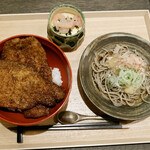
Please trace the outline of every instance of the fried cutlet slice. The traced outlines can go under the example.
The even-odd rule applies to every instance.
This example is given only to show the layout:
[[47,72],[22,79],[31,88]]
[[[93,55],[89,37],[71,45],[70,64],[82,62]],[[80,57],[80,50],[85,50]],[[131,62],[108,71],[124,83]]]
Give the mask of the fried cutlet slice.
[[26,118],[39,118],[43,116],[48,116],[50,111],[50,108],[46,107],[42,105],[38,105],[32,108],[33,109],[25,110],[23,113]]
[[[3,50],[1,54],[1,59],[6,60],[14,61],[19,63],[27,65],[33,68],[34,70],[34,71],[38,72],[41,77],[47,82],[48,82],[50,87],[51,87],[51,92],[57,103],[65,97],[65,89],[62,87],[60,87],[52,82],[52,73],[50,68],[48,65],[45,51],[42,46],[41,44],[36,38],[32,37],[27,37],[25,38],[17,38],[7,41],[4,45]],[[32,109],[29,110],[28,110],[30,113],[30,117],[34,118],[36,112],[42,112],[44,109],[44,107],[38,107],[39,111],[35,111],[36,108],[30,108]],[[45,106],[45,113],[47,109]],[[42,110],[40,111],[40,108],[42,108]],[[32,114],[32,110],[33,109],[33,112]],[[34,114],[33,116],[31,115]],[[43,114],[44,116],[44,113]],[[37,115],[38,117],[38,114]]]
[[54,99],[55,94],[53,91],[51,86],[45,82],[45,80],[37,73],[32,70],[32,68],[24,65],[19,64],[15,62],[0,60],[0,82],[1,80],[0,89],[0,107],[8,108],[9,110],[13,110],[13,111],[17,110],[21,111],[23,110],[30,109],[40,104],[51,107],[55,105],[56,104],[55,97]]
[[3,50],[1,54],[1,59],[6,60],[8,60],[18,62],[24,64],[26,64],[30,66],[34,69],[34,71],[38,72],[46,81],[52,81],[52,75],[50,67],[48,65],[47,60],[46,53],[41,44],[35,37],[28,37],[24,38],[15,38],[10,40],[4,43]]
[[[55,98],[59,100],[65,97],[65,92],[64,88],[59,86],[52,82],[52,71],[49,66],[47,62],[47,60],[46,53],[41,44],[35,37],[27,37],[25,38],[15,38],[4,43],[3,50],[1,54],[1,59],[5,60],[9,61],[8,60],[20,63],[32,67],[34,71],[39,73],[39,74],[46,82],[50,82],[51,85],[54,93],[55,93]],[[60,96],[61,94],[61,98]]]
[[[37,118],[45,116],[48,116],[50,111],[50,108],[47,107],[42,105],[38,105],[30,109],[24,111],[23,113],[26,118]],[[53,90],[54,91],[55,91],[53,94],[54,99],[55,97],[55,102],[59,102],[61,100],[65,97],[65,92],[64,88],[60,87],[59,88],[56,84],[52,84],[50,85]]]
[[66,93],[65,94],[65,89],[63,87],[59,86],[54,83],[51,83],[51,88],[53,89],[54,93],[54,97],[56,100],[56,102],[58,102],[64,98]]

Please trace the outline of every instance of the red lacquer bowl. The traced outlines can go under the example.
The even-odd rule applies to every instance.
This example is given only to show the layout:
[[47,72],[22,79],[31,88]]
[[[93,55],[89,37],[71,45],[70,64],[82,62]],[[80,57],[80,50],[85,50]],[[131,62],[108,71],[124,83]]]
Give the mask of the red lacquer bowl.
[[17,37],[22,38],[26,37],[33,36],[39,40],[46,52],[48,63],[51,68],[57,67],[60,70],[63,82],[62,86],[66,89],[66,97],[53,108],[50,110],[50,114],[47,116],[35,119],[29,119],[25,118],[23,114],[19,113],[6,111],[0,110],[0,119],[7,122],[12,124],[25,126],[34,125],[40,123],[49,119],[55,115],[61,110],[68,100],[69,95],[71,90],[72,82],[72,73],[70,65],[68,60],[66,56],[62,50],[59,47],[49,40],[40,36],[34,35],[17,35],[10,37],[0,42],[0,51],[2,51],[4,43],[9,40]]

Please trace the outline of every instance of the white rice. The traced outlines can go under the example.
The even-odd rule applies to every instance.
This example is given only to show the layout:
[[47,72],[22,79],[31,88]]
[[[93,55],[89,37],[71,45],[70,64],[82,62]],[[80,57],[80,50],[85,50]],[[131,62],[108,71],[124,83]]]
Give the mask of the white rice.
[[58,68],[53,68],[52,71],[52,81],[59,86],[61,86],[63,82],[61,79],[61,74]]

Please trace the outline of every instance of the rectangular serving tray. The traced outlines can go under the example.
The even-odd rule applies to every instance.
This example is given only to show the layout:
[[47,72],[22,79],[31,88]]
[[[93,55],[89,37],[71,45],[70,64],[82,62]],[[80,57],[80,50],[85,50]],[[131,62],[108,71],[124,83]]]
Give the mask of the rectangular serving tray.
[[[16,141],[16,132],[8,129],[11,125],[5,122],[0,121],[0,149],[28,149],[51,148],[70,147],[89,146],[112,145],[121,144],[142,143],[146,143],[150,142],[150,117],[143,120],[128,123],[122,126],[129,127],[129,129],[119,129],[87,130],[47,131],[24,131],[24,142],[19,145]],[[142,37],[146,39],[146,40],[150,40],[150,16],[148,10],[131,10],[127,11],[104,11],[84,12],[86,24],[86,33],[85,38],[82,44],[76,51],[70,52],[65,53],[67,56],[70,62],[73,74],[73,81],[72,90],[69,99],[68,105],[66,106],[68,110],[74,111],[83,114],[94,115],[90,107],[86,105],[85,101],[82,100],[82,92],[80,89],[78,82],[78,68],[81,55],[84,50],[89,43],[97,37],[107,33],[114,32],[125,32],[134,34]],[[38,13],[34,14],[32,13],[30,14],[4,14],[0,15],[0,41],[11,36],[19,34],[33,34],[42,36],[47,38],[47,31],[48,13]],[[42,124],[50,124],[51,120],[45,122]]]

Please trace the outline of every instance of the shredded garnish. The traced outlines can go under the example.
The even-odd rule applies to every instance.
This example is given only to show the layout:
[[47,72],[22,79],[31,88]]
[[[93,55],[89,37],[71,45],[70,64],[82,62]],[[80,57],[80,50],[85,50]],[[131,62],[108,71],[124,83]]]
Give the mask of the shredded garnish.
[[114,76],[116,75],[112,76],[108,77],[108,78],[107,82],[109,87],[111,88],[114,87],[118,87],[124,89],[124,92],[129,94],[133,94],[142,84],[145,78],[144,74],[140,73],[137,72],[132,69],[126,68],[122,68],[119,73],[118,76]]
[[132,68],[136,70],[137,71],[144,72],[145,70],[146,64],[142,58],[132,53],[127,50],[126,52],[121,55],[119,52],[119,50],[121,47],[120,45],[116,45],[116,46],[114,50],[113,55],[107,58],[108,59],[107,62],[112,69],[118,67],[122,67],[120,66],[129,68],[133,69]]

